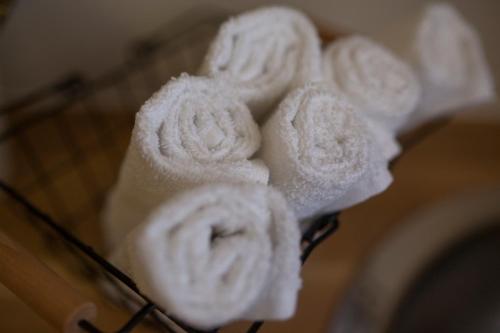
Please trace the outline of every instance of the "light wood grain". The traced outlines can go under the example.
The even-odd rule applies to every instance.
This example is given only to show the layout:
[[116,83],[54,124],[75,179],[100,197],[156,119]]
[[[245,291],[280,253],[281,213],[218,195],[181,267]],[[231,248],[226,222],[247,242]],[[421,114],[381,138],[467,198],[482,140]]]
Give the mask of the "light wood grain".
[[60,332],[67,333],[75,333],[80,332],[78,325],[79,320],[92,321],[96,316],[97,310],[95,305],[80,294],[64,280],[16,243],[0,232],[0,283],[4,285],[25,303],[35,312],[55,329]]
[[[265,324],[261,332],[289,333],[324,332],[329,320],[351,279],[373,247],[390,230],[418,209],[456,193],[486,186],[500,185],[500,127],[499,123],[483,124],[462,122],[458,119],[416,147],[400,160],[394,171],[395,182],[385,193],[345,212],[341,217],[341,226],[337,234],[317,249],[303,269],[304,282],[297,314],[290,321]],[[48,251],[43,242],[32,242],[26,245],[55,270],[96,303],[99,309],[98,325],[108,331],[115,331],[126,320],[129,313],[113,304],[96,285],[91,283],[56,253]],[[37,318],[35,314],[9,293],[0,289],[0,332],[33,332],[48,333],[54,331]],[[98,218],[94,217],[88,222],[77,226],[77,230],[91,244],[98,245]],[[30,228],[23,220],[5,227],[21,241],[27,236],[30,241],[34,235],[25,235]],[[227,328],[222,332],[241,332],[249,323],[238,323]],[[144,331],[155,331],[149,327],[144,327]]]

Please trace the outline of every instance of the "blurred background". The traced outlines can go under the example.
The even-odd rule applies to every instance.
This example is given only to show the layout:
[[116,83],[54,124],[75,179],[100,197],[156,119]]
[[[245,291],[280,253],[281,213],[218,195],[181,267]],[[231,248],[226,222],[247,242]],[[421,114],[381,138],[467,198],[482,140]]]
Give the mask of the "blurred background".
[[[0,32],[0,105],[15,106],[15,110],[0,117],[0,159],[8,151],[12,162],[7,166],[0,160],[0,174],[36,204],[64,223],[88,243],[101,250],[97,221],[103,197],[113,181],[127,143],[135,111],[165,80],[183,71],[194,72],[218,24],[231,14],[268,4],[287,4],[303,10],[324,30],[361,32],[372,36],[392,22],[403,21],[428,2],[415,0],[243,1],[159,1],[38,1],[2,1]],[[342,214],[340,230],[314,253],[304,269],[304,283],[297,315],[289,322],[264,324],[263,332],[500,332],[499,256],[500,192],[500,106],[495,103],[465,111],[404,155],[394,170],[395,182],[387,192]],[[62,256],[60,248],[39,237],[26,222],[30,217],[5,197],[0,196],[0,225],[3,231],[17,239],[102,307],[98,322],[111,331],[124,322],[127,312],[103,298],[98,289]],[[500,82],[500,2],[496,0],[450,1],[479,32],[496,82]],[[54,332],[51,328],[7,290],[0,286],[0,332]],[[237,323],[222,332],[242,332],[249,323]],[[31,115],[44,113],[51,116],[40,121]]]
[[[155,31],[182,13],[196,8],[200,11],[217,10],[223,13],[235,13],[266,4],[283,4],[293,6],[307,13],[317,22],[351,31],[371,34],[418,11],[428,1],[416,0],[391,0],[369,1],[363,0],[259,1],[198,1],[194,0],[174,1],[148,0],[139,2],[131,0],[125,0],[120,2],[91,0],[75,4],[61,0],[55,0],[47,3],[26,0],[12,2],[11,12],[0,33],[0,74],[5,99],[19,97],[59,78],[70,71],[79,71],[91,76],[99,75],[117,64],[123,61],[130,43]],[[477,29],[482,37],[488,58],[498,82],[500,75],[500,47],[498,41],[500,2],[493,0],[468,1],[464,0],[448,1],[458,8]]]

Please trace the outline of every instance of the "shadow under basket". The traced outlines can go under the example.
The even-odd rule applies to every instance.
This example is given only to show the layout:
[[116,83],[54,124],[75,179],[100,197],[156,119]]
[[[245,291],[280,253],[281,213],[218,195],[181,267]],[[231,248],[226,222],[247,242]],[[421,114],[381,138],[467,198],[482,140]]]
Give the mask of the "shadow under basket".
[[[96,79],[87,80],[76,72],[55,83],[0,108],[0,213],[3,229],[32,253],[49,253],[67,269],[77,273],[99,292],[102,279],[116,286],[116,291],[127,295],[117,284],[124,284],[141,300],[137,310],[116,332],[131,332],[147,318],[150,325],[155,325],[161,332],[201,332],[170,316],[140,292],[132,279],[104,259],[102,243],[100,238],[99,215],[108,191],[116,179],[120,165],[128,144],[135,113],[146,99],[172,77],[184,72],[194,73],[219,25],[227,16],[213,11],[200,9],[183,15],[154,33],[132,45],[125,63]],[[316,246],[337,230],[339,212],[316,218],[302,236],[302,262],[306,260]],[[74,328],[60,328],[63,331],[103,332],[91,318],[84,315],[72,319]],[[50,293],[58,302],[59,293],[49,289],[44,281],[35,275],[24,278],[35,280],[36,289],[30,290],[30,299],[37,293]],[[405,149],[414,144],[438,128],[439,122],[408,138],[402,143]],[[43,298],[34,303],[26,302],[46,320],[47,313],[62,316],[48,308],[56,302],[43,303]],[[20,249],[7,259],[35,265],[36,259],[24,257],[28,253]],[[19,248],[8,241],[0,241],[0,250]],[[255,322],[248,328],[248,332],[257,332],[263,322]],[[68,318],[55,318],[56,323],[67,324]],[[65,295],[74,291],[69,284]],[[47,276],[59,277],[48,270]],[[15,293],[24,301],[22,295]]]

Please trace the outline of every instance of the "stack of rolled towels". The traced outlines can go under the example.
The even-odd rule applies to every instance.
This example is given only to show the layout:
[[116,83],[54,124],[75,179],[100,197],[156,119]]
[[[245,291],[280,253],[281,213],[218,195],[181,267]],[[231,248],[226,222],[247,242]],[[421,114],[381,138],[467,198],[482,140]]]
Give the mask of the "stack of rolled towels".
[[[300,285],[300,230],[314,217],[348,208],[384,191],[393,182],[388,163],[401,152],[396,135],[410,125],[470,104],[493,99],[493,86],[477,34],[452,7],[431,4],[416,24],[412,35],[404,40],[412,54],[408,56],[361,35],[346,36],[323,46],[313,24],[305,15],[293,9],[281,7],[262,8],[232,18],[221,26],[197,74],[173,78],[146,102],[137,114],[130,144],[117,181],[108,199],[103,218],[103,226],[111,260],[135,280],[140,290],[171,315],[197,328],[213,328],[238,319],[258,320],[287,319],[294,314]],[[467,48],[465,54],[453,54],[463,47]]]
[[490,102],[496,99],[494,84],[491,72],[486,59],[479,35],[473,26],[451,5],[444,3],[436,3],[425,6],[419,11],[413,12],[411,16],[402,18],[402,22],[397,22],[372,34],[410,65],[421,83],[422,93],[420,101],[416,109],[404,125],[404,129],[410,129],[436,117],[445,116],[464,108]]

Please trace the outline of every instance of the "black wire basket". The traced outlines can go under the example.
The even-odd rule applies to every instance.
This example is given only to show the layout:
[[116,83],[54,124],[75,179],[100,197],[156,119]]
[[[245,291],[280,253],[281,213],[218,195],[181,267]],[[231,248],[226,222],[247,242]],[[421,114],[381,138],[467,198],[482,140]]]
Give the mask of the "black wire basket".
[[[99,237],[99,214],[108,190],[116,179],[120,164],[127,147],[135,113],[146,99],[172,77],[184,72],[194,73],[211,39],[220,24],[227,16],[213,11],[200,9],[186,14],[149,36],[132,45],[125,63],[98,78],[88,80],[76,73],[69,75],[58,82],[2,107],[0,113],[0,155],[5,156],[11,161],[3,166],[0,159],[0,220],[13,222],[2,224],[2,228],[27,245],[40,244],[64,258],[64,262],[94,284],[105,279],[112,284],[124,283],[140,300],[138,310],[117,332],[131,332],[136,326],[147,318],[158,326],[159,331],[174,332],[200,332],[167,314],[139,291],[133,280],[101,256],[102,246]],[[339,212],[314,219],[302,236],[303,262],[308,258],[314,248],[337,230]],[[103,332],[90,321],[82,321],[78,324],[84,332]],[[408,145],[414,144],[430,132],[425,132],[407,141]],[[255,322],[248,328],[248,332],[256,332],[263,322]],[[124,293],[121,287],[116,286],[116,291]]]

